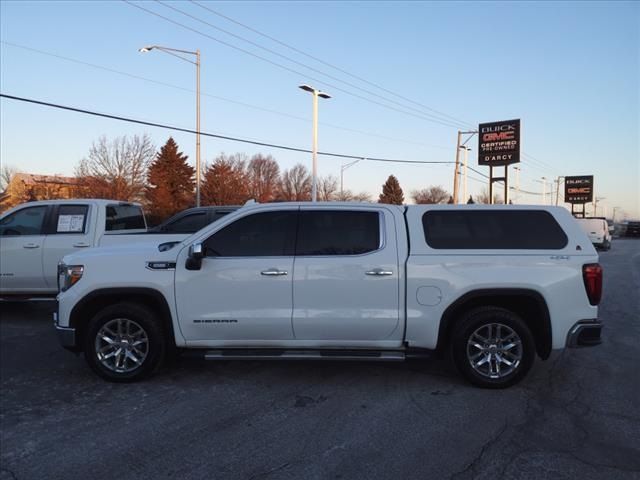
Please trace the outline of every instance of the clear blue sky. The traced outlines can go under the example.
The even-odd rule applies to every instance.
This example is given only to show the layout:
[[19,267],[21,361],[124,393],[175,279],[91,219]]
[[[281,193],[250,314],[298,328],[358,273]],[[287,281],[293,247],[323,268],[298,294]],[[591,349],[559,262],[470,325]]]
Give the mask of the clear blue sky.
[[[541,193],[540,177],[594,174],[597,194],[610,215],[614,206],[621,207],[629,216],[640,217],[640,64],[640,5],[636,2],[210,2],[203,5],[389,90],[470,124],[521,117],[523,152],[521,188]],[[161,52],[137,53],[141,45],[154,44],[202,51],[202,91],[211,96],[203,96],[202,127],[205,131],[307,148],[311,142],[311,96],[296,87],[307,82],[334,95],[320,104],[320,149],[363,156],[443,161],[454,160],[457,129],[382,107],[347,94],[336,87],[373,99],[363,88],[400,103],[407,102],[292,51],[189,2],[133,2],[198,31],[191,31],[117,0],[106,2],[1,1],[1,92],[185,127],[195,126],[195,67]],[[158,147],[172,134],[184,152],[194,161],[195,141],[188,135],[1,100],[1,161],[31,173],[70,174],[97,137],[149,133]],[[379,164],[362,161],[345,172],[345,187],[376,195],[389,173],[397,175],[408,199],[410,190],[439,184],[451,191],[453,166]],[[203,138],[203,158],[210,161],[220,152],[271,153],[285,169],[300,161],[309,166],[311,156]],[[361,88],[361,91],[236,39],[196,19],[215,25]],[[16,47],[26,47],[178,86],[186,90],[160,85]],[[339,177],[340,167],[347,160],[320,157],[319,174]],[[211,36],[298,71],[294,73],[218,43]],[[475,194],[485,185],[477,180],[469,180],[470,193]],[[540,196],[522,195],[521,202],[540,203]],[[472,166],[476,167],[477,141],[472,140]],[[239,102],[282,113],[274,113],[233,103]],[[170,9],[168,5],[192,15],[194,19]],[[411,103],[404,110],[415,109],[426,110]]]

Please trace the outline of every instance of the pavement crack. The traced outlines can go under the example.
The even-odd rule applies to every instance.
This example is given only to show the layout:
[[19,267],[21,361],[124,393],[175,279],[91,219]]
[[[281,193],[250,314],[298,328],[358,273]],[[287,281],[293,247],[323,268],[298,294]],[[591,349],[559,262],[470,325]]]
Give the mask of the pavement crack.
[[485,454],[499,439],[502,436],[509,426],[508,421],[505,421],[504,425],[488,440],[483,444],[477,456],[462,470],[458,472],[453,473],[448,479],[451,480],[462,476],[470,471],[471,471],[475,477],[475,471],[476,467],[482,460]]
[[249,476],[249,480],[255,480],[261,478],[266,478],[270,475],[277,472],[282,470],[290,466],[290,465],[289,461],[279,466],[267,471],[256,474],[250,477]]

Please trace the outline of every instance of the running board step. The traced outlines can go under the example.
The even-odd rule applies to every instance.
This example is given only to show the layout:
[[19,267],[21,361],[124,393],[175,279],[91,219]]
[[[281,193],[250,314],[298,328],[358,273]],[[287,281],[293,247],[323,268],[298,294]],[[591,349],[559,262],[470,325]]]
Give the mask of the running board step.
[[207,350],[204,354],[205,360],[308,360],[363,361],[405,361],[405,353],[400,351],[344,350],[302,350],[256,349],[220,349],[218,350]]

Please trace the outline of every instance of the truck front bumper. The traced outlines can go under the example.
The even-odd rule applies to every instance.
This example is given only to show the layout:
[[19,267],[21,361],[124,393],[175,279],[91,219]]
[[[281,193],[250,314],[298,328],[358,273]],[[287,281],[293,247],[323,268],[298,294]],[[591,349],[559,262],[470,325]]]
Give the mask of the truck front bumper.
[[576,323],[568,332],[566,346],[571,348],[575,347],[594,346],[598,345],[602,342],[601,337],[601,333],[603,326],[597,319],[593,319],[589,320],[582,320]]
[[54,324],[59,341],[62,346],[67,349],[73,351],[77,351],[78,349],[76,342],[76,332],[75,328],[66,327],[62,327],[58,325],[58,316],[57,311],[53,313]]

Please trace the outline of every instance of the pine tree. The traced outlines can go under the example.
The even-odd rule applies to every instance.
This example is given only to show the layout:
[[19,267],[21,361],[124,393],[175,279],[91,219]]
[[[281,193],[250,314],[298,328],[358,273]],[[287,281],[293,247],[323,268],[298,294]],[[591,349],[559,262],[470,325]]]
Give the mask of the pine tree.
[[394,175],[390,175],[384,185],[378,201],[380,203],[402,205],[404,201],[404,197],[403,192],[397,179]]
[[149,167],[147,177],[148,185],[146,191],[147,206],[151,223],[158,223],[174,214],[195,204],[194,183],[195,169],[187,163],[188,156],[178,151],[178,145],[171,136],[157,154],[155,159]]
[[242,154],[227,156],[223,154],[216,158],[214,162],[206,170],[204,176],[204,180],[201,191],[203,203],[210,205],[241,205],[251,198],[249,190],[249,183],[246,168],[245,156]]

